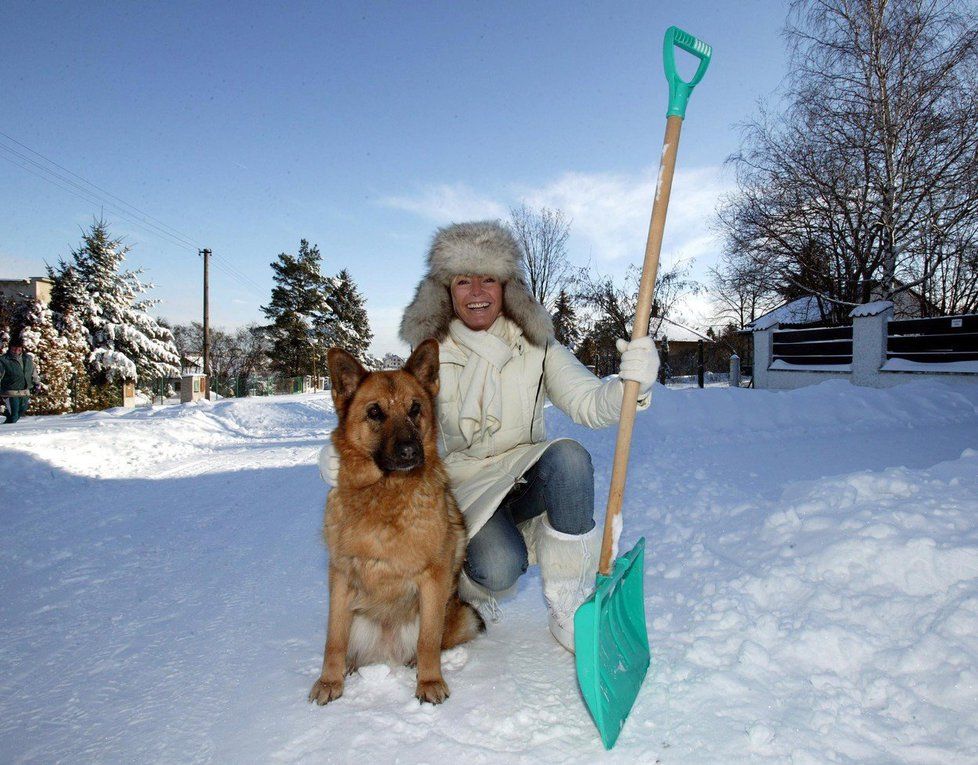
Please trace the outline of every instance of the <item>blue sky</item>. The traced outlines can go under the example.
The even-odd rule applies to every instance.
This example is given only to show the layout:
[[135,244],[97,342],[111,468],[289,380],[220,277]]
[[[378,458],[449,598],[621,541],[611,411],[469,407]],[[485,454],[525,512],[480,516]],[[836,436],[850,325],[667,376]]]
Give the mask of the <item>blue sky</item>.
[[[714,63],[691,100],[683,133],[662,262],[694,257],[698,274],[716,259],[718,245],[709,228],[717,198],[732,186],[722,161],[739,145],[738,124],[752,116],[758,99],[770,99],[784,77],[786,58],[781,35],[787,4],[768,0],[751,2],[621,3],[330,3],[326,4],[54,3],[7,2],[0,7],[0,131],[180,232],[183,243],[133,224],[107,204],[103,215],[132,248],[129,263],[144,269],[162,303],[156,313],[184,322],[200,316],[200,263],[195,247],[208,246],[219,256],[212,278],[212,322],[231,327],[258,320],[271,286],[270,263],[280,251],[295,251],[301,237],[318,244],[330,274],[347,267],[361,287],[376,336],[373,351],[402,350],[395,328],[422,272],[424,253],[435,227],[456,220],[503,216],[518,202],[560,207],[574,219],[569,249],[573,261],[616,276],[642,257],[668,92],[661,64],[661,34],[674,23],[714,45]],[[81,231],[104,206],[51,184],[6,159],[10,152],[0,149],[0,277],[36,275],[78,243]],[[687,307],[691,322],[707,318],[702,299]],[[0,144],[41,161],[2,135]]]

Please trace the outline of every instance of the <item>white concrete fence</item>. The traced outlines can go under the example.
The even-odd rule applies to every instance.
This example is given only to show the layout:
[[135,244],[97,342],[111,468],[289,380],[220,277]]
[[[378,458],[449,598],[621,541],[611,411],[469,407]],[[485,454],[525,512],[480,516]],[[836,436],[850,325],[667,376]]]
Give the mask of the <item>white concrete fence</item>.
[[[893,304],[885,300],[855,307],[852,312],[851,359],[847,364],[845,351],[848,341],[844,338],[817,339],[805,344],[807,348],[823,347],[840,354],[827,359],[832,363],[819,364],[790,362],[775,354],[775,333],[783,331],[779,324],[755,328],[753,335],[753,383],[755,388],[790,389],[816,384],[827,379],[846,379],[857,385],[872,387],[888,387],[919,378],[954,379],[978,382],[978,361],[917,362],[903,358],[887,358],[888,325],[893,315]],[[815,337],[823,337],[828,333],[823,329],[791,331],[797,337],[808,331]],[[957,321],[959,317],[951,317],[949,321]],[[975,317],[963,317],[971,321]]]

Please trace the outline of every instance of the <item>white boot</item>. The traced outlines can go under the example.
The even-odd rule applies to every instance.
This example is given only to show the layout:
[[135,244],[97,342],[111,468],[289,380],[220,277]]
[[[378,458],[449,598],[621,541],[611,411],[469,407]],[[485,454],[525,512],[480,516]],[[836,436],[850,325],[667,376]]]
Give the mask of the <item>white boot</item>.
[[463,569],[460,573],[458,588],[458,593],[461,600],[474,607],[485,621],[497,623],[501,620],[501,611],[495,596],[490,590],[472,580]]
[[536,538],[536,554],[540,565],[544,596],[548,605],[550,630],[557,641],[569,651],[574,653],[574,614],[579,605],[593,592],[600,551],[600,531],[597,526],[583,535],[573,535],[556,531],[545,517],[538,527]]

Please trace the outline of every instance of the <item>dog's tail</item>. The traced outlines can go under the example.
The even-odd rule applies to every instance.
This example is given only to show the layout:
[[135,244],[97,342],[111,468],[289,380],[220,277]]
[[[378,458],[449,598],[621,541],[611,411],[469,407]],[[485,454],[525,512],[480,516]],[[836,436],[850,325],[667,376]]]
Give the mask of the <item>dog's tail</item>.
[[460,600],[457,593],[454,593],[447,604],[445,626],[443,634],[442,649],[447,649],[470,641],[486,630],[485,622],[474,607]]

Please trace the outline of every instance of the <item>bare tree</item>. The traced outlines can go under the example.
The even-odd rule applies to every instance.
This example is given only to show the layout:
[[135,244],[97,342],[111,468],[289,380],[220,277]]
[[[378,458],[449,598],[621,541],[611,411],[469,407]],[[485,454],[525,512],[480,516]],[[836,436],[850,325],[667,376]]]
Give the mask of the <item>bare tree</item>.
[[[581,269],[575,279],[578,288],[577,298],[593,312],[595,321],[604,322],[615,334],[615,338],[630,338],[636,309],[641,271],[636,265],[629,265],[624,281],[618,284],[610,277],[597,275],[588,268]],[[682,297],[697,294],[701,289],[700,285],[690,278],[692,263],[687,261],[676,264],[673,268],[658,275],[654,286],[650,325],[647,329],[649,334],[655,334],[664,318],[681,321],[681,317],[677,315],[677,307]]]
[[765,313],[774,308],[781,302],[781,297],[767,285],[761,275],[751,271],[748,259],[736,258],[729,253],[722,253],[719,265],[709,268],[711,287],[709,292],[714,311],[712,323],[721,325],[731,321],[738,327],[743,327]]
[[254,375],[266,375],[271,373],[270,354],[272,346],[272,339],[266,326],[253,323],[243,328],[239,328],[235,335],[235,342],[240,350],[239,363],[235,371],[236,375],[246,377]]
[[571,223],[561,211],[543,207],[535,211],[524,203],[510,210],[510,227],[520,247],[529,280],[530,291],[548,311],[553,309],[553,303],[561,290],[567,287],[572,275],[572,270],[566,254],[566,243],[569,236]]
[[967,267],[951,271],[942,266],[951,258],[966,266],[978,234],[978,66],[978,26],[973,12],[954,0],[799,0],[793,4],[787,34],[793,55],[785,113],[772,117],[763,114],[746,127],[741,151],[733,157],[740,192],[726,202],[719,214],[732,264],[762,280],[765,287],[784,293],[790,288],[822,297],[842,316],[850,306],[912,289],[933,289],[937,272],[972,280]]
[[[269,373],[269,353],[272,341],[266,328],[257,324],[231,331],[215,328],[210,329],[210,366],[215,388],[220,387],[220,392],[226,396],[235,390],[235,381],[240,378]],[[182,363],[202,355],[203,329],[199,321],[184,325],[176,325],[171,327]]]
[[[587,268],[581,269],[575,279],[577,287],[576,299],[589,310],[589,315],[583,317],[581,338],[576,350],[577,357],[601,376],[617,372],[619,359],[614,342],[620,338],[630,338],[636,309],[641,271],[636,265],[628,267],[624,280],[619,283],[607,276],[599,276]],[[684,262],[663,273],[659,274],[654,287],[652,308],[648,333],[654,335],[665,318],[681,322],[677,307],[682,298],[699,292],[702,287],[690,278],[691,262]]]

